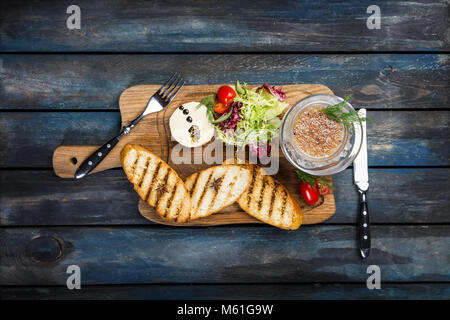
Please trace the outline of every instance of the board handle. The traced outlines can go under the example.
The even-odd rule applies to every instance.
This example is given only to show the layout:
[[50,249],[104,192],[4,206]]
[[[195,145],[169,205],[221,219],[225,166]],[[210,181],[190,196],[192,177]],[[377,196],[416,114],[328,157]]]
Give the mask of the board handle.
[[75,179],[79,179],[85,176],[98,166],[117,144],[119,141],[119,137],[115,137],[111,139],[98,149],[85,160],[84,160],[75,173]]
[[[54,172],[58,177],[65,178],[74,178],[74,175],[79,166],[92,154],[101,146],[67,146],[63,145],[55,148],[53,155],[53,166]],[[113,168],[120,167],[120,158],[118,154],[122,148],[117,147],[107,156],[111,160],[101,162],[92,172],[92,173],[110,169]]]

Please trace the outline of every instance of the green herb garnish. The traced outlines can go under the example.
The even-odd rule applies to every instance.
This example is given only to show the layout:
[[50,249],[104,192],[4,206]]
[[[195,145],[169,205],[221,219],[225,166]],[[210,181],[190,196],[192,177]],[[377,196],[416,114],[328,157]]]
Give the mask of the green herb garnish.
[[214,106],[215,102],[215,100],[214,95],[210,95],[203,99],[198,106],[199,108],[201,105],[205,105],[208,108],[212,108]]
[[243,86],[240,85],[239,80],[236,81],[235,89],[238,94],[242,96],[246,96],[247,91],[246,87],[247,85],[245,82]]
[[299,180],[307,183],[314,189],[316,189],[316,180],[323,186],[324,186],[328,187],[331,191],[333,188],[331,182],[326,178],[322,176],[315,176],[304,172],[300,170],[292,170],[296,173]]
[[353,128],[353,123],[361,121],[373,121],[369,118],[360,118],[357,111],[347,112],[345,108],[345,104],[349,101],[352,95],[347,95],[343,101],[335,105],[329,106],[321,110],[320,111],[326,114],[328,118],[334,121],[341,123],[348,129],[351,131]]
[[215,96],[213,95],[209,95],[211,96],[208,96],[201,101],[198,107],[202,106],[200,105],[205,105],[207,109],[207,115],[210,122],[213,123],[215,118],[216,114],[213,109],[213,107],[215,103]]

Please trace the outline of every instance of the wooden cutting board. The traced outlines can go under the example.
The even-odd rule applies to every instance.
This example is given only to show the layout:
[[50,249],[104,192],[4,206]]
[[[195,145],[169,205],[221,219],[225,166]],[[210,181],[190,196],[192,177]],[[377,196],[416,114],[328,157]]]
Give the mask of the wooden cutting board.
[[[130,134],[121,139],[117,145],[92,173],[98,172],[113,168],[120,167],[120,152],[126,143],[139,144],[157,154],[174,168],[183,179],[195,172],[206,168],[212,165],[205,164],[201,156],[204,146],[192,150],[193,159],[198,159],[195,164],[174,164],[170,156],[171,150],[177,144],[171,140],[168,123],[170,116],[177,107],[184,103],[192,101],[199,101],[205,97],[216,92],[221,85],[196,85],[184,87],[167,108],[158,113],[148,115],[134,128]],[[301,198],[298,188],[299,183],[293,171],[294,167],[286,160],[280,150],[279,155],[280,169],[274,177],[285,185],[303,209],[304,217],[303,224],[310,224],[319,223],[328,219],[335,213],[335,202],[333,193],[323,196],[316,206],[312,207],[306,204]],[[254,223],[262,223],[242,211],[236,203],[213,215],[183,224],[166,221],[157,214],[154,209],[140,199],[138,208],[141,214],[148,219],[161,224],[181,226],[203,226],[229,224]],[[55,174],[63,178],[72,178],[79,165],[100,146],[60,146],[54,150],[53,159],[53,166]],[[159,89],[161,85],[138,85],[126,89],[119,98],[119,104],[122,120],[122,126],[127,125],[142,112],[152,94]],[[282,85],[287,97],[286,102],[291,105],[309,95],[322,93],[333,94],[331,90],[324,85],[316,84]]]

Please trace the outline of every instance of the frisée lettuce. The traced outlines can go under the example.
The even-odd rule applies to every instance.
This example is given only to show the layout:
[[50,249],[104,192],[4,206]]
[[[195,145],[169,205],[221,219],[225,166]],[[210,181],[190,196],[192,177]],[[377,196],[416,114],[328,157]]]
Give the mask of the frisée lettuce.
[[[257,88],[249,89],[245,83],[241,86],[237,80],[235,90],[237,94],[233,101],[235,108],[238,112],[238,120],[237,114],[229,119],[227,121],[215,126],[218,134],[218,138],[225,143],[241,147],[250,146],[250,150],[254,150],[259,156],[259,146],[270,146],[270,142],[277,136],[281,122],[279,115],[289,106],[284,101],[286,96],[281,90],[267,84]],[[230,127],[226,124],[230,120]]]

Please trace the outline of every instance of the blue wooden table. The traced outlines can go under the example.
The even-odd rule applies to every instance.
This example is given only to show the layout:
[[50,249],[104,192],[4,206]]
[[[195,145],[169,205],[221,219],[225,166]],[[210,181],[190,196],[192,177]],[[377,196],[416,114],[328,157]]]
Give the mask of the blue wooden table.
[[[92,1],[78,0],[81,13],[81,29],[67,29],[67,3],[58,1],[34,2],[1,1],[0,9],[0,291],[3,299],[356,299],[450,299],[450,290],[449,138],[450,66],[449,12],[447,1],[384,1],[379,3],[381,19],[380,29],[369,29],[367,25],[369,1],[190,1]],[[286,231],[263,225],[228,226],[201,228],[174,228],[153,224],[142,217],[137,210],[138,197],[120,169],[109,170],[78,181],[56,177],[52,170],[52,152],[58,145],[79,144],[99,145],[118,132],[120,123],[118,97],[123,90],[133,85],[162,83],[174,71],[181,72],[189,84],[209,84],[232,83],[237,79],[254,84],[322,83],[341,96],[353,93],[352,105],[366,109],[374,122],[368,123],[370,193],[369,200],[372,224],[372,251],[368,260],[359,259],[356,238],[357,194],[353,185],[351,167],[334,176],[337,211],[333,218],[320,225],[304,226],[296,231]],[[366,285],[368,265],[378,265],[381,270],[381,290],[369,290]],[[81,290],[68,290],[66,269],[72,264],[81,268]]]

